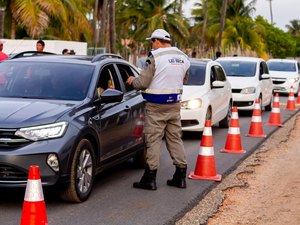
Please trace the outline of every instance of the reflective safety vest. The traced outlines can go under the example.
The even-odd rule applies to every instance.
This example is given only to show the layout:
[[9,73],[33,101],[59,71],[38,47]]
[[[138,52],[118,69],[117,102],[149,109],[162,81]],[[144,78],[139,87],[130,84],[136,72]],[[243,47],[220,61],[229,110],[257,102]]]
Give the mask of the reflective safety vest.
[[170,47],[166,48],[161,48],[151,51],[155,61],[155,73],[148,89],[143,92],[143,96],[147,101],[155,103],[164,104],[179,102],[181,99],[182,90],[183,86],[183,80],[188,69],[189,69],[190,63],[188,56],[181,51],[175,47]]

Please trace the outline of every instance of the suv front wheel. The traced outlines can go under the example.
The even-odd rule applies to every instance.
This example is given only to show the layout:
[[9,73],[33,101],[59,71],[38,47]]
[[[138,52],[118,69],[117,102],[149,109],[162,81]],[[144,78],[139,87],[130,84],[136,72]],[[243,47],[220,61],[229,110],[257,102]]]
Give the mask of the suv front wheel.
[[94,180],[95,174],[95,156],[93,147],[90,142],[90,141],[86,139],[82,139],[78,144],[75,151],[72,161],[70,182],[67,186],[61,193],[61,198],[66,201],[79,203],[85,201],[89,196],[91,192]]

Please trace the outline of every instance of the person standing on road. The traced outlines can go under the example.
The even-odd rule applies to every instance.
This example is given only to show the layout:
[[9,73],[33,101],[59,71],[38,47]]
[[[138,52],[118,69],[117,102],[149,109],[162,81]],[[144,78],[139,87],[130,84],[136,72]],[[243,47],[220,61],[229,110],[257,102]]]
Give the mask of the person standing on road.
[[3,52],[3,47],[4,41],[0,41],[0,62],[4,60],[8,59],[8,55]]
[[188,56],[177,48],[171,46],[171,41],[169,33],[162,29],[156,29],[147,40],[151,40],[152,44],[152,49],[138,78],[131,76],[127,79],[126,83],[133,86],[137,90],[143,90],[143,96],[146,101],[145,114],[145,125],[144,129],[146,150],[146,160],[147,164],[143,175],[140,181],[133,184],[133,187],[150,190],[156,190],[156,176],[160,158],[160,152],[163,136],[166,141],[166,146],[176,168],[173,178],[167,181],[167,185],[182,188],[186,188],[186,176],[187,164],[184,149],[183,142],[181,138],[182,133],[180,111],[180,101],[183,87],[183,83],[187,82],[188,76],[188,71],[190,64]]

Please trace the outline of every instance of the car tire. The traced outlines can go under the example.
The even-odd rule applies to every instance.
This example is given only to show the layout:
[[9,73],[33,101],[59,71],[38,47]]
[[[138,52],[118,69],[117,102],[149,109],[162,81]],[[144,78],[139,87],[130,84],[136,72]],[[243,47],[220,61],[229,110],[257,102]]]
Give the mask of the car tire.
[[270,100],[270,103],[264,107],[265,111],[271,111],[272,109],[273,95],[272,93],[272,96]]
[[61,191],[61,198],[65,201],[71,202],[75,202],[79,203],[87,200],[91,192],[93,186],[95,175],[95,155],[93,147],[89,140],[83,138],[78,144],[75,150],[72,160],[71,170],[70,177],[70,181],[66,187]]
[[229,127],[232,113],[232,105],[233,104],[229,103],[228,110],[227,109],[227,114],[219,123],[219,127],[223,128],[227,128]]

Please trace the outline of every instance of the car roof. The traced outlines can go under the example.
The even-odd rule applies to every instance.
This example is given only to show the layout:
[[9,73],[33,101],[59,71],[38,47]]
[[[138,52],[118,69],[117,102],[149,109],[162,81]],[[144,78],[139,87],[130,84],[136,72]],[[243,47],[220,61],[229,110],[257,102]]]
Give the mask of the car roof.
[[254,62],[258,62],[265,61],[261,58],[256,57],[240,56],[233,56],[231,57],[221,57],[216,60],[217,61],[241,61]]
[[221,65],[219,63],[211,59],[205,58],[191,58],[190,61],[191,65],[200,65],[198,64],[202,65],[215,64]]
[[289,62],[296,63],[299,61],[292,59],[281,59],[278,58],[274,59],[270,59],[266,62]]
[[129,62],[125,60],[119,55],[107,53],[102,53],[104,54],[99,54],[95,56],[91,56],[71,55],[33,55],[29,57],[25,57],[15,58],[7,61],[22,62],[45,62],[64,63],[73,63],[89,65],[95,65],[99,63],[104,61],[106,62],[108,61],[115,62],[117,61],[130,64]]

